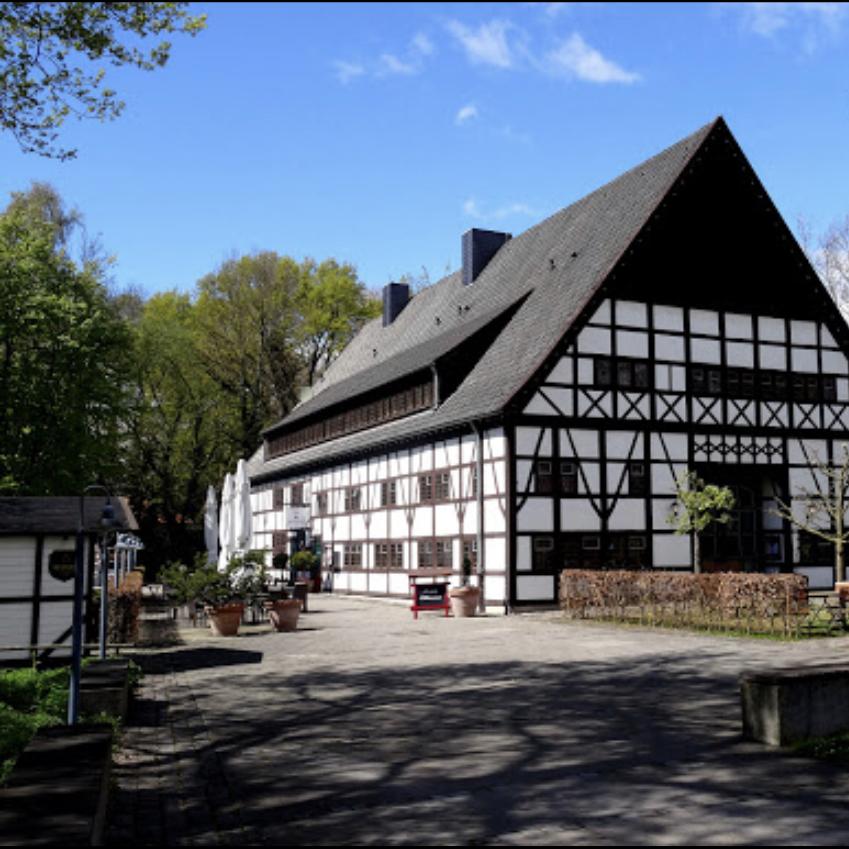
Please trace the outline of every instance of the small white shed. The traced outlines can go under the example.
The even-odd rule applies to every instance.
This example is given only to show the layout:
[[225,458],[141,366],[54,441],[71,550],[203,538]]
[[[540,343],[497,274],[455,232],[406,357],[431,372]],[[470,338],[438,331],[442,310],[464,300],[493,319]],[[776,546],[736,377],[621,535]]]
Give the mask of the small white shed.
[[[75,542],[80,510],[79,496],[52,496],[48,497],[0,497],[0,661],[20,660],[26,658],[22,651],[2,651],[7,646],[41,646],[60,645],[66,648],[42,651],[41,656],[69,652],[74,585]],[[84,592],[87,610],[91,600],[95,544],[99,533],[104,496],[84,498],[83,525],[86,535]],[[127,499],[112,497],[118,531],[137,530],[138,526]]]

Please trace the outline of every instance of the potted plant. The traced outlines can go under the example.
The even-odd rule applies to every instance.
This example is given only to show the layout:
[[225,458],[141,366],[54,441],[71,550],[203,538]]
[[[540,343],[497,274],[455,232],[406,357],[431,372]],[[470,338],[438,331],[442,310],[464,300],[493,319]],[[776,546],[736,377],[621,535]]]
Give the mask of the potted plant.
[[301,608],[301,602],[295,598],[285,598],[266,602],[266,608],[268,611],[270,621],[275,631],[282,632],[291,632],[297,630],[297,624]]
[[223,573],[213,567],[207,566],[197,572],[198,597],[204,604],[213,633],[219,636],[235,636],[238,632],[246,602],[253,603],[258,595],[265,590],[265,572],[254,553],[243,556],[237,556],[231,559]]
[[471,584],[472,564],[469,557],[464,557],[462,567],[462,585],[458,588],[454,588],[449,591],[453,615],[457,617],[470,617],[475,615],[480,595],[480,588]]
[[291,560],[291,566],[295,573],[298,581],[306,582],[310,591],[316,592],[320,591],[320,562],[318,557],[312,551],[306,550],[301,550],[292,555]]
[[157,578],[166,588],[166,595],[175,611],[178,618],[189,618],[194,622],[196,614],[197,588],[197,569],[192,569],[180,561],[170,561],[160,569]]

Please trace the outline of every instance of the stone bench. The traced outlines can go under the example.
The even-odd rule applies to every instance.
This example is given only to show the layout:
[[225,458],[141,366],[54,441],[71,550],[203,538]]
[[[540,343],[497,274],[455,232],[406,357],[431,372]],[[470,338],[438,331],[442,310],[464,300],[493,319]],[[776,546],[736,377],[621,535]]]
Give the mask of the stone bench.
[[118,717],[124,722],[128,710],[130,689],[129,680],[129,661],[125,659],[92,660],[82,671],[80,681],[80,713],[89,715],[105,713]]
[[19,758],[6,787],[0,790],[0,845],[53,846],[102,845],[108,795],[111,760],[112,728],[104,725],[79,725],[40,729]]
[[744,738],[776,746],[786,746],[803,740],[849,731],[849,666],[843,664],[804,667],[747,673],[741,676],[740,683]]

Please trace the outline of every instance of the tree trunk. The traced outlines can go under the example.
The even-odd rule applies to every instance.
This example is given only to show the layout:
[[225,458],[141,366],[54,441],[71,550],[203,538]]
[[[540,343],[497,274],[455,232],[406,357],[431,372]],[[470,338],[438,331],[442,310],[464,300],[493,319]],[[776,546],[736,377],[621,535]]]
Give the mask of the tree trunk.
[[842,537],[838,537],[835,541],[835,578],[836,582],[841,582],[845,581],[844,544]]
[[694,574],[701,574],[701,558],[699,534],[696,530],[694,533]]

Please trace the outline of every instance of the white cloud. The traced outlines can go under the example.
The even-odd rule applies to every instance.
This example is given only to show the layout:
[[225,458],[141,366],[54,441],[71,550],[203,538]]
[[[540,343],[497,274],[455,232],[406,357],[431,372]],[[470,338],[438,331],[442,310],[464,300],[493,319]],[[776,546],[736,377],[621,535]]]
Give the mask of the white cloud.
[[546,55],[542,66],[551,73],[575,77],[581,80],[601,84],[615,83],[630,84],[640,80],[640,75],[635,72],[627,71],[586,43],[579,33],[574,33],[557,48]]
[[427,56],[431,55],[435,52],[435,48],[432,42],[425,33],[418,32],[413,38],[411,42],[411,49],[422,56]]
[[782,33],[800,34],[803,49],[809,53],[813,52],[826,40],[832,40],[840,34],[844,24],[849,18],[849,8],[845,3],[829,2],[802,2],[798,3],[778,2],[773,3],[754,2],[750,3],[722,3],[720,9],[738,14],[741,28],[760,37],[774,40]]
[[393,54],[385,53],[380,56],[380,67],[376,74],[410,75],[417,74],[421,67],[415,62],[403,61]]
[[337,79],[344,84],[357,77],[366,75],[378,78],[390,76],[411,76],[420,73],[424,70],[425,59],[435,53],[435,47],[426,34],[419,32],[410,40],[407,50],[400,53],[384,52],[377,59],[364,63],[338,61],[334,63]]
[[494,20],[489,23],[482,24],[476,31],[455,20],[451,20],[446,25],[449,31],[465,50],[468,59],[474,64],[484,64],[502,68],[512,68],[514,63],[514,57],[507,39],[507,35],[512,26],[509,22],[501,20]]
[[526,216],[533,217],[538,214],[528,205],[524,203],[511,203],[489,210],[482,209],[474,197],[470,197],[463,204],[463,211],[465,215],[481,222],[499,221],[514,216]]
[[459,109],[455,117],[455,124],[461,125],[478,117],[479,113],[477,107],[473,104],[467,104]]
[[366,69],[360,64],[340,60],[333,63],[336,70],[336,77],[341,83],[346,84],[355,78],[366,74]]

